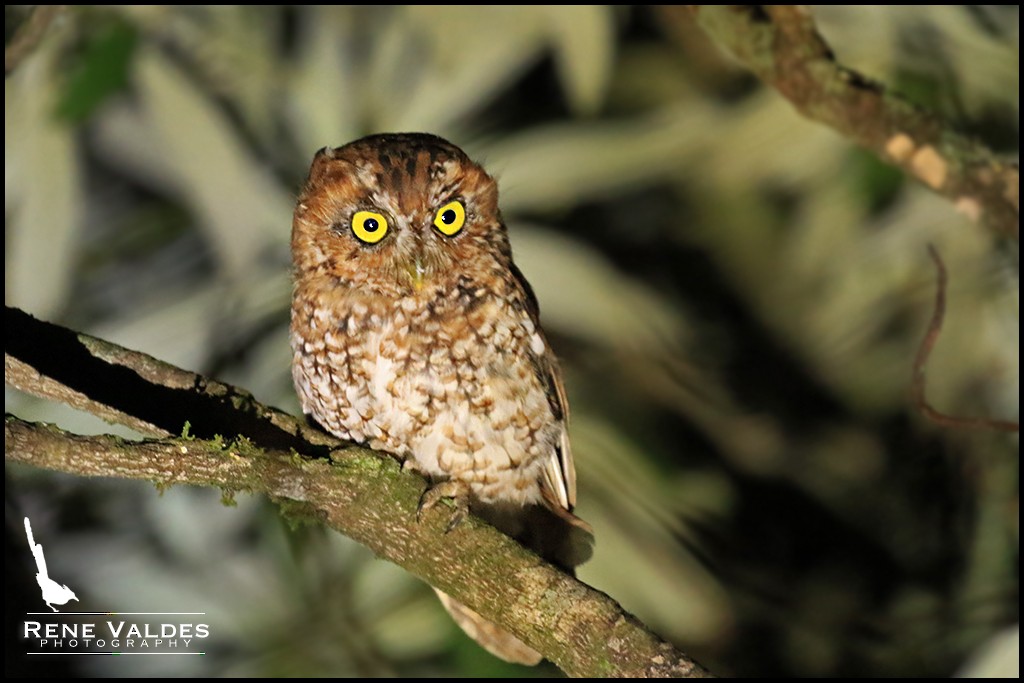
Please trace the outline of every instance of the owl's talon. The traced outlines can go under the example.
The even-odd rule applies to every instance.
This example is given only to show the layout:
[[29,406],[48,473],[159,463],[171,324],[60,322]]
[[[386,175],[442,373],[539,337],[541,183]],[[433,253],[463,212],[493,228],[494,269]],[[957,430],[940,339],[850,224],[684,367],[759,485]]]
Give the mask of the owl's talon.
[[455,508],[445,530],[445,534],[449,533],[464,521],[468,515],[469,510],[468,501],[462,498],[454,498]]
[[448,480],[427,488],[421,496],[417,509],[417,522],[421,522],[423,513],[434,507],[440,500],[447,498],[452,500],[455,508],[445,530],[446,534],[458,526],[466,517],[469,511],[469,488],[465,483],[455,480]]

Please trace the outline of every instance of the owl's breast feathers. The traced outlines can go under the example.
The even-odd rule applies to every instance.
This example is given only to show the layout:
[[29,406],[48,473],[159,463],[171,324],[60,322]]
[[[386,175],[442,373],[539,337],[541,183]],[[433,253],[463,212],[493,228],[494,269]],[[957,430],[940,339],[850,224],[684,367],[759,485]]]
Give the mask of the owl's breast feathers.
[[[513,262],[507,231],[499,211],[497,182],[455,145],[429,133],[376,134],[316,154],[296,205],[291,237],[295,279],[291,329],[294,380],[304,411],[337,436],[391,452],[416,465],[435,482],[427,493],[452,491],[478,515],[544,557],[570,571],[590,557],[593,541],[588,525],[571,513],[575,502],[575,474],[567,433],[568,410],[558,366],[541,330],[534,295]],[[509,661],[535,665],[542,655],[468,607],[439,592],[455,621],[488,650]]]
[[563,402],[549,349],[533,317],[528,292],[517,288],[499,293],[463,278],[456,288],[393,299],[369,297],[323,281],[298,282],[292,316],[293,375],[304,410],[335,435],[413,459],[420,470],[436,478],[454,478],[468,483],[475,497],[482,503],[543,504],[554,511],[570,512],[575,496],[571,470],[566,477],[567,438]]

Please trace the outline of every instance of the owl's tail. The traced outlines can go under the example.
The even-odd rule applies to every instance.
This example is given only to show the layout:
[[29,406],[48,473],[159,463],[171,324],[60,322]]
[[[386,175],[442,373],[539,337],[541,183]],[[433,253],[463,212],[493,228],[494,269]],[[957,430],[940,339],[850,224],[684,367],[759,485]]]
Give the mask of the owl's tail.
[[537,665],[543,658],[541,654],[527,645],[515,636],[480,615],[468,607],[452,598],[441,590],[434,588],[442,604],[455,621],[464,632],[493,655],[507,662],[530,666]]
[[[574,567],[589,559],[593,549],[593,534],[586,522],[564,509],[556,509],[541,505],[524,507],[500,505],[474,506],[474,512],[497,528],[516,539],[545,559],[574,575]],[[508,662],[530,666],[538,664],[542,660],[542,655],[509,632],[483,617],[467,606],[455,600],[445,593],[435,588],[442,604],[462,630],[492,654]]]

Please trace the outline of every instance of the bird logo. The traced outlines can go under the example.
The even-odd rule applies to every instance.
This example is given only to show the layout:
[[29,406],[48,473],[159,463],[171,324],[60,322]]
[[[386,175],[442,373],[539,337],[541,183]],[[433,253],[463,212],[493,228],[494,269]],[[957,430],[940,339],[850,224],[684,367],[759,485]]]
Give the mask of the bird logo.
[[64,605],[73,600],[78,601],[76,594],[66,585],[59,584],[49,577],[42,545],[35,543],[30,521],[28,517],[24,519],[26,532],[30,549],[34,557],[37,568],[36,580],[41,590],[44,602],[55,612],[60,611],[53,605]]

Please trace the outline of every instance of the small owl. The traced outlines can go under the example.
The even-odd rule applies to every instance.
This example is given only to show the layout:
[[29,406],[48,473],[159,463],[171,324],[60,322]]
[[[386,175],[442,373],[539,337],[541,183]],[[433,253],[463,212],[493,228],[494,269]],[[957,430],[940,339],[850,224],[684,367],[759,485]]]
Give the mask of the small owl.
[[[432,481],[419,506],[422,512],[444,497],[457,503],[449,528],[470,510],[517,539],[568,571],[589,557],[592,540],[587,525],[571,513],[575,502],[575,472],[567,434],[567,404],[558,366],[539,324],[537,303],[529,286],[514,263],[506,229],[498,209],[498,184],[460,149],[439,137],[425,134],[386,134],[366,137],[335,149],[318,151],[295,209],[292,243],[295,282],[291,318],[294,381],[304,412],[336,436],[395,454]],[[468,633],[494,654],[511,661],[535,665],[541,656],[510,634],[438,591],[445,607]]]

